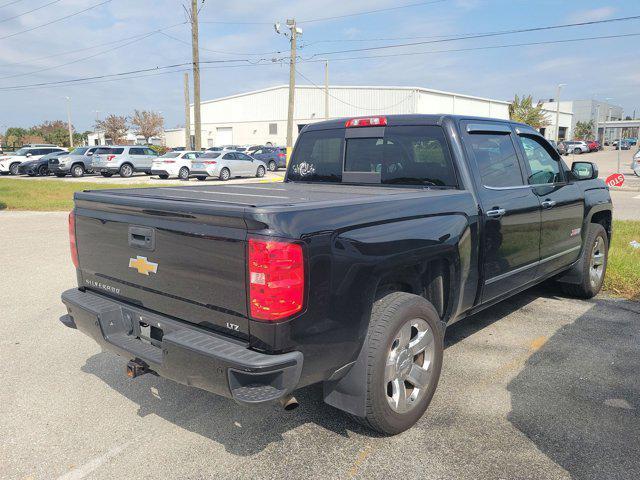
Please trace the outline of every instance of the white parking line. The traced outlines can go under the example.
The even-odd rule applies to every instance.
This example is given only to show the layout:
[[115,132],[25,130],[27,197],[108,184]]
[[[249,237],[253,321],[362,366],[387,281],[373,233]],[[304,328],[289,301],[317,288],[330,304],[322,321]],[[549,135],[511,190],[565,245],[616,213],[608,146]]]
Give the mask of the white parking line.
[[85,478],[100,467],[102,465],[118,454],[123,451],[129,442],[126,444],[115,447],[103,454],[90,460],[81,466],[77,467],[58,478],[58,480],[80,480]]
[[638,195],[632,198],[636,199],[639,199],[640,201],[640,195]]

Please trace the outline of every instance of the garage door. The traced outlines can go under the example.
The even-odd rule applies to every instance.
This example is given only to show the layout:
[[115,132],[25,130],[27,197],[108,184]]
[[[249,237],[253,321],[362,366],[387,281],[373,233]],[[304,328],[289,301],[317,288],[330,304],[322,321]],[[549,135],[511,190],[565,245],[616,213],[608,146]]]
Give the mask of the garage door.
[[229,145],[233,144],[232,127],[218,127],[216,130],[216,144],[219,146],[225,145]]

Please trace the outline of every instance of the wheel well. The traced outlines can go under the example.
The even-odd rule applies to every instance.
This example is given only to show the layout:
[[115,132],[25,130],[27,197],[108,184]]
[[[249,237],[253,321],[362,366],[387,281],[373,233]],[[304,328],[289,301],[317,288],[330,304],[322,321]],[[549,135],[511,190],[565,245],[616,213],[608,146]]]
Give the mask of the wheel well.
[[604,211],[596,212],[591,219],[591,223],[596,223],[602,225],[607,233],[610,241],[611,236],[612,220],[612,215],[611,211]]
[[397,292],[405,292],[423,296],[427,300],[434,306],[442,320],[448,313],[450,298],[450,283],[451,275],[450,264],[447,259],[435,259],[416,266],[412,268],[402,268],[388,274],[381,278],[377,286],[374,299],[378,299],[390,293]]
[[83,163],[81,162],[76,162],[71,165],[71,168],[76,167],[74,166],[79,165],[83,167],[84,170],[85,168],[85,167]]

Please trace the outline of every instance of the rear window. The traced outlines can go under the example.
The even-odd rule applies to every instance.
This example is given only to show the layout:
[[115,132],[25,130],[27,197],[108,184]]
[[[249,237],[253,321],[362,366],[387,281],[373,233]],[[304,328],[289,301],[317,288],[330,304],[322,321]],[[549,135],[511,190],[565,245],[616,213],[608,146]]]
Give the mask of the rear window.
[[212,151],[208,151],[198,157],[199,158],[217,158],[222,154],[219,152]]
[[169,152],[162,155],[161,159],[162,158],[176,158],[180,156],[181,152]]
[[386,184],[415,185],[446,187],[456,186],[456,178],[444,132],[440,126],[389,126],[384,129],[384,137],[345,138],[345,129],[340,129],[305,132],[298,142],[288,175],[288,179],[296,181],[341,182],[348,173],[362,173],[367,182]]

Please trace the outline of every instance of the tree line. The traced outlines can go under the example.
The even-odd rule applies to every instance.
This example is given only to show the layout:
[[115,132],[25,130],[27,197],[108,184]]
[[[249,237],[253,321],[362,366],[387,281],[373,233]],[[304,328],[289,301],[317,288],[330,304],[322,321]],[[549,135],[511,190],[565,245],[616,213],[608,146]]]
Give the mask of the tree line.
[[[144,137],[148,144],[151,138],[161,134],[164,126],[164,118],[160,113],[144,110],[134,110],[133,116],[110,115],[101,120],[97,120],[94,127],[98,131],[104,132],[105,137],[115,144],[123,143],[128,131],[133,130],[136,134]],[[62,120],[52,120],[28,128],[16,127],[9,127],[3,136],[0,136],[0,143],[9,146],[18,146],[35,143],[47,143],[69,148],[69,135],[67,123]],[[87,143],[87,137],[92,131],[77,132],[72,125],[73,145],[82,145]]]

